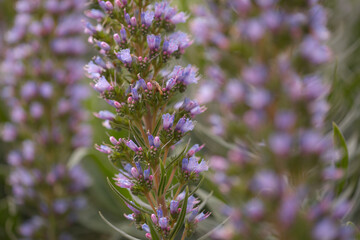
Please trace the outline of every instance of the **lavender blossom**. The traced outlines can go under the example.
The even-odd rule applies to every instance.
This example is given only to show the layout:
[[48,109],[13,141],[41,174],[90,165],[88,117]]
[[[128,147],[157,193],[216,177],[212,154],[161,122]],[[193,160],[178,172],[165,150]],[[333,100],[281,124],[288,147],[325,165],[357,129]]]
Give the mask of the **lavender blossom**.
[[[206,5],[193,8],[197,18],[193,20],[190,27],[198,44],[205,48],[201,61],[205,61],[205,77],[196,95],[198,103],[209,103],[211,111],[207,120],[217,139],[221,137],[229,145],[208,150],[212,153],[211,165],[216,171],[213,175],[213,181],[230,201],[226,202],[231,210],[225,213],[230,217],[229,223],[214,232],[212,239],[288,239],[301,237],[310,239],[353,239],[352,234],[344,236],[340,218],[333,218],[333,206],[337,198],[318,199],[317,190],[326,185],[326,194],[332,195],[334,185],[327,179],[341,179],[341,171],[336,171],[329,163],[326,156],[333,155],[334,147],[324,132],[325,116],[329,108],[326,102],[328,89],[320,74],[319,66],[330,61],[332,57],[331,51],[325,42],[329,37],[329,32],[326,26],[326,11],[319,1],[303,1],[300,5],[293,2],[270,0],[235,0],[217,1],[209,0]],[[183,158],[182,165],[183,176],[188,176],[192,151],[188,158]],[[183,73],[181,68],[176,66],[171,76],[181,81]],[[329,210],[323,210],[316,202],[321,201]],[[202,164],[196,158],[193,162],[195,168]],[[188,105],[184,102],[181,108],[191,107],[191,102],[187,101]],[[180,119],[177,128],[178,130],[185,121]],[[191,220],[195,219],[196,211],[191,216]]]
[[[82,107],[82,102],[87,96],[87,90],[80,81],[83,77],[82,69],[83,63],[80,56],[86,53],[86,46],[81,36],[82,30],[81,17],[84,1],[67,0],[63,1],[52,1],[18,0],[16,4],[16,15],[13,27],[6,33],[7,45],[4,59],[1,64],[1,73],[0,86],[8,93],[1,96],[9,109],[11,123],[1,126],[3,139],[9,143],[8,162],[10,166],[10,173],[8,178],[17,212],[21,216],[13,227],[15,239],[61,239],[68,230],[74,232],[75,239],[77,230],[73,227],[76,220],[77,210],[85,206],[81,195],[89,185],[90,181],[85,171],[79,166],[68,167],[67,163],[73,151],[79,148],[88,146],[91,138],[91,129],[84,121],[86,114]],[[99,77],[103,69],[91,62],[87,70],[89,74],[95,77]],[[86,14],[95,19],[101,19],[104,15],[98,11],[91,11]],[[97,33],[96,27],[88,26],[88,31],[93,34]],[[106,44],[101,44],[102,48],[107,49]],[[98,83],[97,88],[101,88]]]
[[[188,185],[197,183],[201,173],[208,170],[208,164],[203,160],[199,163],[195,154],[203,148],[198,146],[178,156],[173,150],[189,132],[194,129],[194,117],[205,111],[205,107],[192,100],[186,99],[182,105],[178,107],[173,106],[173,101],[177,94],[182,94],[193,84],[199,80],[196,68],[190,65],[186,67],[176,66],[172,71],[167,64],[175,58],[180,58],[193,42],[186,33],[176,31],[176,24],[187,21],[187,14],[179,12],[166,1],[156,2],[132,1],[130,6],[127,1],[116,0],[112,6],[100,0],[99,5],[103,10],[102,14],[92,10],[87,13],[93,20],[98,22],[101,27],[97,28],[87,25],[85,31],[90,35],[89,42],[100,51],[104,63],[98,63],[94,60],[85,67],[89,77],[94,81],[93,87],[106,102],[112,107],[112,111],[101,111],[93,115],[105,121],[105,126],[114,130],[127,131],[130,138],[118,140],[111,136],[110,140],[111,144],[96,145],[97,150],[106,154],[109,160],[119,168],[119,172],[110,184],[115,188],[120,187],[147,200],[148,206],[136,207],[142,205],[135,202],[128,207],[135,213],[125,215],[139,230],[143,230],[146,238],[154,239],[154,232],[150,231],[153,225],[157,234],[163,239],[169,239],[178,236],[179,227],[187,221],[180,218],[180,213],[192,212],[198,202],[193,196],[189,196]],[[195,231],[196,223],[206,219],[209,215],[201,214],[194,217],[193,228],[184,230],[183,235],[189,236]],[[181,171],[181,162],[182,158],[190,158],[185,170],[189,174],[175,174]],[[176,194],[169,195],[170,188],[180,181],[182,185],[178,187]],[[163,178],[167,170],[171,170],[169,177]],[[181,206],[186,202],[188,208],[181,210]],[[177,159],[170,166],[170,159]],[[179,197],[184,190],[183,196]]]

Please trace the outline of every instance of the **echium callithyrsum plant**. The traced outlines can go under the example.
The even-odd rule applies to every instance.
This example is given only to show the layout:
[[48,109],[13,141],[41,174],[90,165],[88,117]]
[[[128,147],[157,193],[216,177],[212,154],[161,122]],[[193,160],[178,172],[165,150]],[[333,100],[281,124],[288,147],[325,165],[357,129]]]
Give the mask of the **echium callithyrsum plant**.
[[339,188],[334,189],[342,175],[342,171],[334,167],[338,157],[331,141],[325,134],[324,119],[329,107],[326,100],[328,89],[319,71],[320,66],[331,59],[331,52],[324,42],[330,37],[326,25],[326,14],[324,8],[317,1],[235,0],[217,1],[211,0],[194,9],[198,17],[190,24],[197,41],[204,46],[204,57],[210,66],[206,68],[207,81],[203,81],[198,95],[199,103],[215,102],[208,105],[209,118],[215,134],[221,136],[228,144],[219,144],[211,159],[211,166],[215,171],[213,179],[223,193],[228,206],[224,212],[231,218],[222,228],[216,229],[212,235],[213,239],[314,239],[318,240],[353,239],[351,230],[342,225],[341,221],[349,209],[349,203],[335,198]]
[[[108,154],[108,158],[119,168],[119,172],[113,179],[116,185],[131,192],[133,200],[120,195],[133,213],[125,217],[134,222],[136,227],[145,231],[146,237],[150,239],[174,239],[181,231],[183,239],[193,233],[198,222],[207,218],[210,214],[202,212],[197,205],[199,202],[189,190],[189,186],[199,181],[201,172],[208,170],[207,163],[194,154],[203,148],[197,144],[190,148],[186,147],[179,153],[170,158],[170,152],[174,152],[176,144],[182,141],[185,135],[194,128],[193,117],[206,110],[196,102],[187,98],[182,99],[182,94],[190,84],[198,83],[197,69],[190,65],[185,67],[175,66],[170,69],[168,63],[175,58],[180,58],[184,51],[191,43],[189,36],[183,32],[175,31],[176,24],[186,21],[187,16],[183,12],[179,12],[166,1],[160,2],[144,0],[135,1],[118,0],[114,1],[99,1],[93,5],[94,9],[87,11],[87,16],[98,21],[98,25],[86,24],[86,32],[91,35],[89,39],[100,51],[100,56],[95,57],[85,68],[94,81],[93,87],[107,103],[113,107],[113,111],[101,111],[95,114],[98,118],[105,120],[105,126],[112,129],[128,130],[130,137],[119,139],[110,136],[110,143],[95,147],[100,151]],[[109,182],[111,187],[117,191],[113,183]],[[174,101],[181,101],[174,105]]]
[[6,34],[7,47],[5,59],[2,63],[1,85],[2,89],[1,94],[8,107],[11,121],[2,126],[2,139],[9,144],[9,152],[7,158],[10,168],[8,182],[12,190],[11,201],[16,203],[17,217],[19,224],[14,234],[20,239],[72,239],[71,235],[77,236],[77,231],[73,224],[76,220],[76,212],[86,203],[81,194],[89,184],[89,178],[80,166],[69,166],[68,161],[72,152],[76,149],[90,144],[91,134],[91,128],[83,122],[86,112],[82,109],[81,102],[87,95],[88,87],[79,82],[83,77],[83,63],[79,57],[86,52],[86,40],[81,37],[83,30],[81,19],[84,7],[84,1],[76,0],[21,0],[16,2],[16,14],[14,26]]

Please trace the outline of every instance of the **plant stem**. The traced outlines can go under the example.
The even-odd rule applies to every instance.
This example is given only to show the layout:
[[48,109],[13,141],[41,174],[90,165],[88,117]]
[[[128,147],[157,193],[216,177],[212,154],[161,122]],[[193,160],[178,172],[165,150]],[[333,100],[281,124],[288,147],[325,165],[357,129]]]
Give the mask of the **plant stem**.
[[143,129],[142,124],[138,122],[136,122],[136,125],[139,129],[141,133],[147,147],[150,148],[150,147],[147,135],[146,134]]
[[164,168],[165,166],[166,161],[168,154],[168,152],[170,147],[168,146],[166,146],[165,149],[164,153],[163,162]]
[[156,213],[156,210],[151,199],[148,192],[147,194],[146,192],[145,196],[147,199],[154,212]]
[[181,240],[185,240],[185,235],[186,237],[187,230],[185,229],[182,235],[182,236]]
[[173,169],[168,182],[165,188],[164,193],[164,195],[167,191],[172,181],[176,171],[176,168]]
[[175,200],[176,198],[180,192],[180,191],[182,188],[184,184],[182,183],[181,183],[174,197]]
[[[156,124],[157,113],[158,109],[159,108],[155,107],[153,113],[151,124],[151,132],[153,132],[155,128]],[[154,133],[155,135],[158,133]]]

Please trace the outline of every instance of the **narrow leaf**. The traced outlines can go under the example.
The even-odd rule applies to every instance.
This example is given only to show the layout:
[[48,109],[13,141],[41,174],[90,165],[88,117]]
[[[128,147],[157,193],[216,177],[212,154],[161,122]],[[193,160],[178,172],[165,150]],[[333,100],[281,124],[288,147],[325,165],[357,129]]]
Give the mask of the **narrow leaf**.
[[70,169],[79,164],[84,157],[87,156],[88,152],[88,149],[86,148],[79,148],[72,153],[68,162],[67,165]]
[[170,239],[174,239],[176,236],[176,235],[181,228],[184,222],[186,214],[187,206],[188,201],[189,193],[188,187],[186,187],[186,192],[185,197],[183,201],[184,201],[182,205],[181,211],[176,223],[175,227],[174,227],[169,236]]
[[184,157],[184,153],[187,152],[189,144],[189,141],[187,144],[181,152],[181,153],[172,159],[166,168],[167,171],[174,163],[175,163]]
[[229,216],[228,218],[227,218],[217,226],[207,233],[198,239],[199,240],[204,240],[210,237],[214,232],[222,227],[230,218]]
[[112,228],[116,231],[118,232],[124,237],[130,240],[141,240],[139,239],[134,237],[128,234],[120,229],[116,227],[105,218],[99,210],[99,214],[100,216],[104,221],[106,223]]
[[198,190],[202,183],[204,179],[204,178],[203,174],[202,177],[198,184],[192,191],[189,195],[191,196],[192,195]]
[[333,122],[334,140],[335,144],[342,149],[342,159],[336,163],[336,165],[338,168],[347,169],[349,162],[349,155],[347,145],[345,139],[338,126]]
[[160,128],[162,120],[162,118],[160,117],[156,124],[156,125],[152,133],[153,136],[156,136]]
[[145,145],[146,146],[143,138],[141,134],[139,129],[137,127],[133,126],[130,125],[131,132],[132,132],[135,139],[138,144],[144,149],[145,149]]
[[333,123],[334,142],[337,147],[341,148],[342,152],[342,158],[336,163],[336,167],[340,169],[345,173],[343,178],[339,180],[335,186],[337,195],[339,195],[342,191],[346,183],[347,177],[347,170],[349,163],[349,155],[347,145],[345,139],[338,126],[333,122]]
[[110,187],[122,200],[136,209],[143,212],[150,214],[152,213],[151,211],[140,207],[136,205],[129,200],[123,195],[119,192],[111,182],[108,177],[107,180],[107,181]]
[[159,237],[151,219],[147,214],[146,217],[146,221],[148,226],[149,226],[152,239],[153,240],[160,240],[160,237]]
[[160,173],[161,176],[158,193],[158,196],[162,196],[163,192],[164,192],[165,186],[167,182],[167,175],[163,164],[162,161],[158,161],[160,162],[160,167],[161,173],[160,171],[161,175]]

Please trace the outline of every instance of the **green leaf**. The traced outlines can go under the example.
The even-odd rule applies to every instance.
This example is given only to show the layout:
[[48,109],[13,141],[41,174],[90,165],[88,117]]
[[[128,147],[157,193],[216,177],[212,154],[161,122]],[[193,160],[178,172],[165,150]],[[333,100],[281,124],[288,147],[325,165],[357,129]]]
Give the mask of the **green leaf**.
[[153,136],[156,136],[160,128],[162,122],[162,118],[160,117],[159,116],[159,120],[158,120],[154,129],[152,133]]
[[68,161],[67,165],[70,169],[79,164],[84,157],[88,155],[88,148],[78,148],[72,153]]
[[120,229],[116,227],[105,218],[99,210],[99,214],[100,216],[104,221],[106,223],[112,228],[116,231],[120,233],[123,236],[130,240],[141,240],[139,239],[134,237],[128,234]]
[[171,232],[169,236],[169,239],[173,240],[176,236],[176,235],[181,228],[184,222],[186,214],[188,198],[189,196],[189,190],[187,186],[185,192],[186,190],[185,198],[184,198],[180,214],[178,218],[175,226]]
[[336,167],[344,171],[344,176],[341,180],[340,179],[336,185],[336,192],[338,196],[342,191],[346,183],[347,177],[347,171],[349,163],[349,155],[347,145],[345,139],[338,126],[333,121],[333,126],[334,142],[337,147],[341,148],[342,152],[342,158],[336,163]]
[[147,214],[152,214],[152,212],[151,211],[140,207],[136,205],[125,197],[125,196],[120,193],[111,182],[108,177],[107,180],[107,181],[110,187],[122,200],[136,209],[142,212],[149,213]]
[[119,120],[112,120],[114,121],[110,121],[110,126],[111,124],[112,129],[119,131],[123,130],[128,131],[129,131],[129,126],[128,122],[124,121],[122,122]]
[[146,219],[147,225],[149,226],[152,239],[155,240],[160,240],[160,238],[157,233],[157,231],[156,231],[152,221],[150,217],[147,214]]
[[135,139],[138,144],[144,149],[145,149],[145,145],[146,146],[143,138],[141,134],[139,129],[137,127],[133,126],[130,125],[131,132],[132,132]]
[[163,193],[167,182],[167,175],[163,164],[161,160],[159,161],[160,163],[160,172],[161,170],[160,174],[161,176],[158,193],[158,196],[162,196]]
[[343,152],[342,159],[336,163],[336,166],[339,168],[346,169],[348,168],[349,160],[349,155],[347,145],[345,139],[338,126],[333,122],[334,140],[335,144],[342,149]]
[[171,166],[182,158],[184,157],[184,153],[186,153],[188,149],[190,141],[187,144],[178,156],[172,158],[172,159],[166,168],[166,170],[170,170],[169,169]]
[[190,194],[190,196],[194,194],[199,188],[203,182],[204,181],[204,177],[202,174],[202,177],[198,184],[192,191]]
[[210,231],[208,232],[204,235],[197,240],[204,240],[209,238],[214,232],[222,227],[231,217],[229,217],[227,218],[217,226]]

